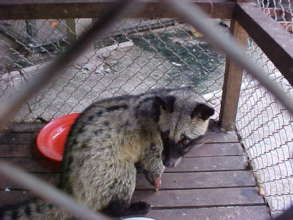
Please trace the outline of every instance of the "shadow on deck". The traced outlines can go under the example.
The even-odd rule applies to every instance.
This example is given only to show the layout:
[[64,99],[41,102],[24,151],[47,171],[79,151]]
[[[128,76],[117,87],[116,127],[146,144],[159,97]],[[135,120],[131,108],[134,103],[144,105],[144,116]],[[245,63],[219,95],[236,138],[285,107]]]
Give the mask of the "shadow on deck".
[[[225,220],[229,219],[234,220],[264,220],[269,218],[269,210],[262,196],[259,195],[254,177],[252,171],[248,170],[248,163],[235,132],[224,133],[217,131],[210,131],[207,136],[209,142],[199,148],[192,150],[176,168],[167,170],[163,177],[163,182],[161,190],[155,193],[150,185],[146,182],[142,176],[138,176],[137,185],[137,189],[134,196],[135,201],[141,199],[150,202],[154,208],[147,216],[155,217],[159,220],[175,220],[179,219],[190,220],[197,220],[210,219]],[[0,135],[0,159],[8,161],[24,169],[53,184],[57,183],[60,170],[60,165],[47,160],[37,153],[34,146],[35,137],[42,124],[16,124],[8,131]],[[10,204],[31,198],[34,195],[1,176],[0,187],[0,206],[6,204]]]

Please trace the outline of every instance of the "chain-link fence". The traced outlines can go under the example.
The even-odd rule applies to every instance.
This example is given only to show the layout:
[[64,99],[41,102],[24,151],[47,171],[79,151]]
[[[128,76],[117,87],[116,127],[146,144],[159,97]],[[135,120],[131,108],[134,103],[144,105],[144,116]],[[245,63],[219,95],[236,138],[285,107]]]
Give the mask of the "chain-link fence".
[[[26,105],[16,119],[18,121],[33,121],[37,119],[48,120],[64,114],[81,111],[92,102],[103,97],[110,97],[114,95],[131,94],[143,92],[153,88],[166,87],[195,86],[200,94],[204,95],[219,108],[220,91],[222,87],[225,57],[217,52],[207,43],[202,35],[192,28],[171,19],[142,20],[136,19],[128,19],[120,22],[112,33],[106,38],[92,43],[92,48],[85,53],[71,66],[67,69],[65,74],[59,78]],[[91,19],[73,19],[69,20],[4,21],[0,25],[10,27],[2,30],[3,41],[1,46],[6,48],[7,53],[2,61],[1,76],[1,87],[2,97],[6,94],[8,87],[17,87],[18,84],[30,79],[32,75],[36,74],[49,63],[52,57],[61,53],[70,43],[72,38],[76,37],[91,23]],[[226,23],[218,21],[225,29]]]
[[259,7],[263,8],[263,11],[272,18],[279,23],[288,31],[292,33],[293,33],[293,8],[292,4],[293,4],[292,0],[257,0],[257,3]]
[[[248,74],[244,74],[243,78],[236,122],[238,131],[243,144],[244,148],[247,153],[257,180],[259,188],[259,193],[265,197],[273,215],[278,214],[290,206],[293,202],[293,166],[292,162],[293,144],[293,120],[292,115],[277,102],[272,95],[255,80],[251,78]],[[266,71],[268,76],[282,87],[285,92],[291,96],[293,95],[293,90],[290,84],[282,75],[270,60],[252,40],[249,40],[249,55],[254,58],[259,65]],[[266,13],[285,27],[288,32],[292,32],[292,1],[258,1],[258,6],[263,8]]]

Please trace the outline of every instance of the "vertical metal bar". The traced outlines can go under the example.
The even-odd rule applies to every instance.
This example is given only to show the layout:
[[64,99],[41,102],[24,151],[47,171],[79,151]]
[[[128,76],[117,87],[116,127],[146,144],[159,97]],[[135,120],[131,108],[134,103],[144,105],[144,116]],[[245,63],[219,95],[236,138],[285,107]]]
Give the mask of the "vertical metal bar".
[[[226,65],[224,81],[222,98],[220,116],[220,124],[223,129],[227,130],[234,130],[239,98],[241,86],[242,76],[244,69],[227,56],[226,61]],[[243,47],[247,47],[248,35],[246,32],[234,18],[231,23],[231,32],[235,39],[239,41],[239,42]]]

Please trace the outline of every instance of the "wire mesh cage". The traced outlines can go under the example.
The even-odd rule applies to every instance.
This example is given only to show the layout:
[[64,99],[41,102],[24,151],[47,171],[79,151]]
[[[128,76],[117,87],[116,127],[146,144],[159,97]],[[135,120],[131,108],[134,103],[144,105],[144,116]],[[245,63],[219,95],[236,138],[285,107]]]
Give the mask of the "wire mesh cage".
[[[245,74],[243,79],[236,122],[239,134],[250,161],[258,183],[260,192],[266,199],[271,209],[273,215],[278,214],[288,208],[292,202],[292,170],[292,162],[293,132],[292,116],[275,100],[273,96],[256,81],[252,79],[249,75]],[[271,62],[255,44],[251,40],[250,45],[250,54],[255,58],[257,63],[265,69],[272,80],[277,81],[288,94],[293,95],[293,90],[291,86]]]
[[286,30],[292,33],[293,33],[293,25],[292,23],[293,19],[292,14],[293,16],[292,1],[290,0],[285,1],[277,0],[279,1],[269,0],[257,0],[257,5],[262,8],[265,14],[266,14],[282,25]]
[[[33,121],[38,118],[49,120],[61,115],[73,112],[79,112],[95,100],[116,95],[135,94],[147,91],[153,88],[164,87],[170,88],[186,86],[193,86],[197,88],[199,94],[203,95],[215,105],[219,107],[223,77],[225,57],[212,48],[205,40],[203,36],[192,28],[173,19],[157,19],[153,20],[133,19],[125,19],[116,25],[113,32],[109,34],[107,38],[94,42],[89,50],[85,53],[71,66],[67,69],[65,74],[59,78],[26,105],[17,117],[15,121]],[[76,37],[91,24],[91,19],[72,19],[71,23],[63,20],[43,20],[8,22],[4,24],[12,27],[3,33],[17,42],[18,46],[8,45],[8,54],[3,61],[4,65],[1,72],[2,97],[6,92],[8,87],[17,87],[18,83],[23,83],[47,65],[53,57],[60,54],[70,45],[72,38]],[[228,27],[225,23],[218,21],[224,28]]]
[[[265,198],[270,208],[272,215],[277,215],[289,207],[293,202],[292,191],[292,168],[293,124],[292,115],[278,103],[272,95],[255,80],[250,77],[248,73],[243,76],[236,125],[245,150],[246,151],[259,186],[259,191]],[[293,91],[292,87],[270,60],[256,44],[253,40],[249,40],[248,54],[255,59],[256,63],[262,67],[266,72],[268,77],[279,84],[285,92],[291,96],[293,95]],[[288,32],[292,33],[292,1],[257,1],[257,5],[262,8],[265,13],[283,26]]]

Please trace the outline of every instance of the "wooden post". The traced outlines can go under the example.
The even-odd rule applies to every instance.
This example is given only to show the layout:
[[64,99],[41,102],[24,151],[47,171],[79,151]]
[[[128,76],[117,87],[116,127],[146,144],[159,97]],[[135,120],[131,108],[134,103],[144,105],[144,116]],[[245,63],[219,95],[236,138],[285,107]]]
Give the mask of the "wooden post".
[[70,42],[72,42],[76,40],[77,36],[76,29],[76,25],[74,17],[73,19],[65,19],[66,24],[67,40]]
[[[223,129],[227,131],[235,129],[235,123],[239,97],[240,93],[242,77],[243,72],[243,68],[240,67],[229,58],[227,56],[226,64],[224,81],[222,98],[220,114],[220,124]],[[239,42],[242,46],[246,47],[247,45],[248,36],[246,32],[239,24],[234,18],[231,22],[231,30],[232,34]]]

